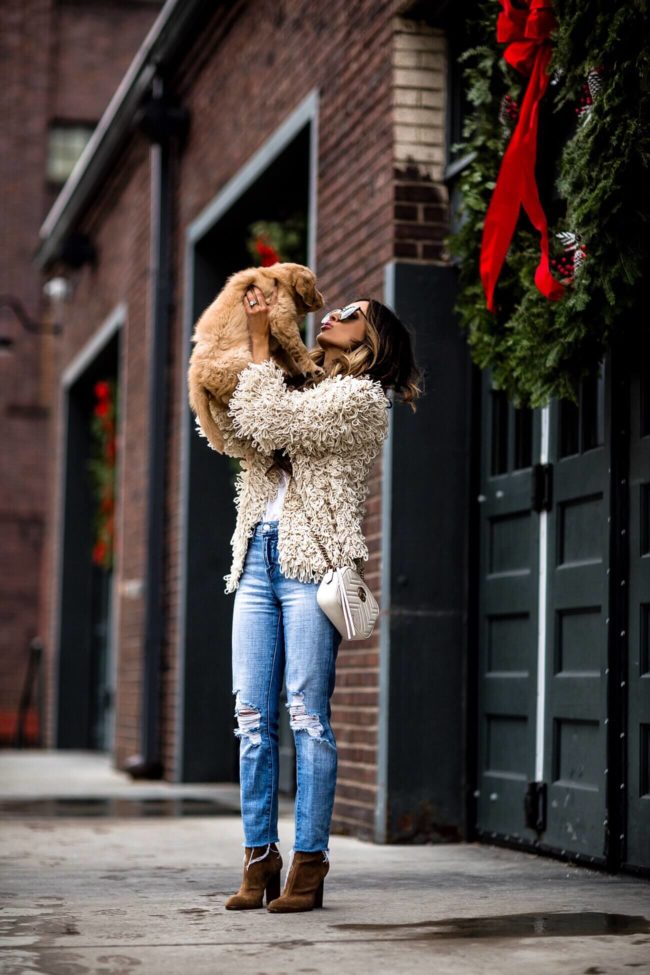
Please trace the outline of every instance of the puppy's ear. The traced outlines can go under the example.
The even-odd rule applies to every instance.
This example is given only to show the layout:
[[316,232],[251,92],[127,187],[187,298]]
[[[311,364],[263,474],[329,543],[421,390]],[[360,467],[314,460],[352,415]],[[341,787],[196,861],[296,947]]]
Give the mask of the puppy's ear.
[[294,284],[296,290],[301,298],[306,310],[315,310],[323,307],[323,297],[316,287],[316,280],[313,272],[306,268],[301,268],[296,274]]

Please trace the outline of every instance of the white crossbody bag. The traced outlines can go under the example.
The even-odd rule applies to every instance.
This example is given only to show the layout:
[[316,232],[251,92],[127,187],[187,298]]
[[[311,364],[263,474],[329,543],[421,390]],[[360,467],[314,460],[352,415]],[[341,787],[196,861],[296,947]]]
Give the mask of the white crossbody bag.
[[303,501],[302,504],[314,538],[324,558],[328,568],[319,586],[317,593],[317,603],[344,638],[350,640],[363,640],[370,636],[379,613],[379,605],[360,572],[350,566],[334,567],[321,541],[316,534]]

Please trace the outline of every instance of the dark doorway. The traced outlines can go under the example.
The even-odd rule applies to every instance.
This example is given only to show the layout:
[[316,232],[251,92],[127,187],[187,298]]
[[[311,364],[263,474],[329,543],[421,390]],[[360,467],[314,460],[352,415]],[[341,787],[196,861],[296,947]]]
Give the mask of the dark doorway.
[[66,424],[65,435],[61,581],[59,626],[57,747],[110,751],[113,733],[114,693],[113,660],[113,569],[93,561],[97,546],[97,503],[90,466],[94,456],[92,423],[97,405],[96,384],[113,383],[115,399],[120,400],[117,391],[119,330],[65,391]]

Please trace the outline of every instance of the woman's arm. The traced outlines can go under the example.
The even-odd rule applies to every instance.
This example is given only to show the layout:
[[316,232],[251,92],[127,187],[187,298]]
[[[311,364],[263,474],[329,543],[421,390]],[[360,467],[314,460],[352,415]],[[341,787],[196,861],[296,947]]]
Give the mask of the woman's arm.
[[278,448],[296,448],[308,453],[325,453],[348,447],[358,447],[370,443],[380,444],[385,436],[388,423],[388,401],[379,382],[368,378],[336,375],[305,391],[288,389],[284,383],[282,370],[271,358],[249,365],[240,373],[238,382],[229,402],[228,413],[238,434],[250,438],[258,448],[269,453]]
[[[211,397],[207,396],[204,403],[196,403],[195,424],[197,433],[206,439],[211,447],[216,450],[201,421],[206,425],[214,424],[221,435],[223,453],[231,457],[244,458],[252,451],[257,450],[249,437],[242,436],[235,429],[227,411],[227,407]],[[263,293],[259,287],[253,285],[247,289],[242,299],[243,306],[246,312],[249,335],[249,345],[253,362],[259,362],[270,357],[269,342],[269,310],[278,296],[275,290],[267,302]],[[201,411],[202,405],[207,412],[205,417]]]

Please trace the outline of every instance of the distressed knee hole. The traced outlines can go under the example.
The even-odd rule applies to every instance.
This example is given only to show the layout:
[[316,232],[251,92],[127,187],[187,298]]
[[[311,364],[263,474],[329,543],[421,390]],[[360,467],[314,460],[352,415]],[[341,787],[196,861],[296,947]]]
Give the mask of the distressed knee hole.
[[252,745],[259,745],[261,742],[261,734],[260,729],[261,715],[259,710],[249,703],[241,701],[238,695],[236,702],[235,715],[237,719],[238,725],[234,732],[235,736],[239,738],[246,738]]
[[292,694],[290,699],[285,706],[289,709],[290,721],[290,727],[295,731],[306,730],[310,737],[314,738],[321,739],[324,729],[317,714],[312,714],[308,713],[304,702],[304,694],[297,692]]

